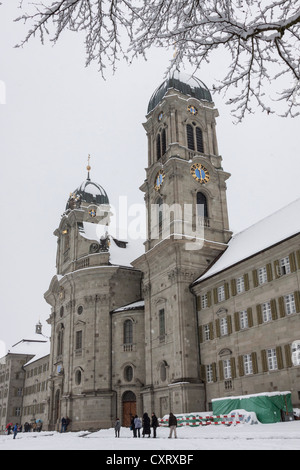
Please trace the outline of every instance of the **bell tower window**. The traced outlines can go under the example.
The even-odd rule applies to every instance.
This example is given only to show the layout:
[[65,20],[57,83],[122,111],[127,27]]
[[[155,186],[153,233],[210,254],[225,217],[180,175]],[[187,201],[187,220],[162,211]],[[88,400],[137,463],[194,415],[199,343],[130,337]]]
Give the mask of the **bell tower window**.
[[207,199],[205,195],[201,192],[197,192],[197,216],[203,218],[205,219],[203,220],[207,220],[209,215],[208,214],[208,208]]
[[193,122],[191,126],[191,124],[187,124],[186,128],[187,140],[187,145],[190,150],[196,150],[199,152],[204,153],[203,134],[201,128],[198,126]]
[[158,161],[166,152],[166,130],[164,127],[158,134],[156,140],[156,155]]

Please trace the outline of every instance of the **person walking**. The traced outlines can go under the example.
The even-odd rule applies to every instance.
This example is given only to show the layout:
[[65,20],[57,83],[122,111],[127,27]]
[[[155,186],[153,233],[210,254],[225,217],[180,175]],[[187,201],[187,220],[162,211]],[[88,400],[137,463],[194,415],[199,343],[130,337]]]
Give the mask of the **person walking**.
[[118,437],[119,439],[120,435],[120,431],[121,425],[119,418],[117,418],[115,424],[115,435],[116,439]]
[[152,413],[151,426],[153,429],[153,438],[156,438],[156,431],[157,427],[159,427],[158,419],[157,418],[155,414],[156,413]]
[[136,415],[135,416],[134,420],[134,424],[136,431],[137,437],[141,438],[140,437],[140,430],[142,427],[142,423],[140,418]]
[[15,439],[18,432],[18,424],[17,422],[13,428],[13,439]]
[[177,438],[177,434],[176,430],[177,426],[177,420],[176,416],[172,413],[170,413],[169,418],[169,427],[170,429],[169,438],[171,438],[174,432],[175,438]]
[[151,436],[150,423],[150,418],[146,412],[145,412],[143,416],[143,436],[144,438],[146,433],[150,439]]
[[131,423],[130,430],[134,431],[133,432],[133,436],[134,438],[137,437],[136,434],[136,430],[134,422],[134,418],[135,419],[133,415],[132,414]]

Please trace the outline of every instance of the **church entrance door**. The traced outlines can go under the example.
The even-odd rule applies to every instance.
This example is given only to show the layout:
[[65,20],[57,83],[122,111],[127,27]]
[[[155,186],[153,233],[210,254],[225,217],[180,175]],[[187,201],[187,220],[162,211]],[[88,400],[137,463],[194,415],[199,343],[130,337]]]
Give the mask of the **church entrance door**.
[[134,393],[130,391],[128,391],[123,394],[122,401],[123,412],[122,421],[122,426],[129,427],[130,427],[131,423],[131,419],[136,415],[136,397]]

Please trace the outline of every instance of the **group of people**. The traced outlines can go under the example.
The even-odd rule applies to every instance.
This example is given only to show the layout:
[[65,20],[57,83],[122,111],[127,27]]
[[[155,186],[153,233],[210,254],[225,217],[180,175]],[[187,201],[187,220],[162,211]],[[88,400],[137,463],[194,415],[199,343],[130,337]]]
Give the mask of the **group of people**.
[[[151,426],[153,430],[153,438],[157,437],[156,431],[159,426],[158,418],[156,416],[153,412],[150,420],[149,414],[145,412],[141,420],[137,415],[131,417],[131,423],[130,428],[133,432],[133,438],[141,437],[141,428],[142,430],[142,435],[143,439],[147,434],[149,439],[151,436]],[[176,416],[172,413],[170,413],[168,422],[169,422],[170,432],[168,437],[171,438],[173,434],[177,439],[177,434],[176,430],[177,426],[177,420]],[[120,420],[118,417],[115,423],[115,437],[120,437],[120,433],[121,425]]]
[[13,433],[15,439],[17,434],[20,433],[25,432],[25,433],[33,431],[34,432],[40,432],[42,429],[42,424],[43,424],[41,420],[38,420],[31,423],[25,422],[24,425],[24,429],[22,425],[17,423],[14,425],[10,422],[6,427],[7,435],[9,435]]

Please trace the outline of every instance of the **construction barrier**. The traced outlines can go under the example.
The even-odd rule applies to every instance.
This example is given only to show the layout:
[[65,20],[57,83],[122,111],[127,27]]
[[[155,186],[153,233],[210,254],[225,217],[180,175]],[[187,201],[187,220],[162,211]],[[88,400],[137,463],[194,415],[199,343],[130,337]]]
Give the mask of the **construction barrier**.
[[[231,414],[227,415],[216,415],[218,416],[211,415],[205,416],[197,415],[181,416],[177,416],[177,427],[187,426],[191,426],[193,427],[198,426],[217,425],[222,424],[226,425],[239,424],[243,422],[243,415],[239,414]],[[159,419],[160,426],[168,426],[168,417]]]

